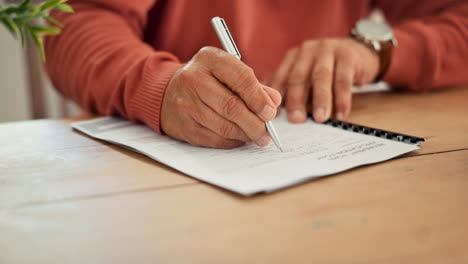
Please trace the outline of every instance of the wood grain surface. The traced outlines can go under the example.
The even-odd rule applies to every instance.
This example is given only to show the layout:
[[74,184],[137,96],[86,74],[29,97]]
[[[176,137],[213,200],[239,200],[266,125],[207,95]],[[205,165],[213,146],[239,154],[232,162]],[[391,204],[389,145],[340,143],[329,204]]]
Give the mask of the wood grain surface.
[[362,124],[423,137],[427,140],[419,151],[387,162],[362,167],[277,192],[245,198],[190,178],[144,156],[90,138],[72,130],[68,124],[75,120],[43,120],[0,124],[0,264],[42,263],[468,263],[468,156],[468,88],[459,88],[424,94],[396,92],[356,95],[350,121]]

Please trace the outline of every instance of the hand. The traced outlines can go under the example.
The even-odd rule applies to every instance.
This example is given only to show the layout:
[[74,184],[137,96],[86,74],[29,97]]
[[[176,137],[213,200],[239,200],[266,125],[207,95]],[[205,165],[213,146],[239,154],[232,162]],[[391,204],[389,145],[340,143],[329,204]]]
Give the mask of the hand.
[[175,73],[167,86],[163,100],[161,112],[161,128],[168,135],[196,146],[201,146],[217,148],[233,148],[252,141],[261,147],[269,144],[271,139],[266,130],[264,122],[271,120],[275,117],[277,108],[281,102],[280,94],[273,89],[262,85],[256,78],[252,69],[233,56],[217,48],[205,47],[200,50],[186,65]]
[[333,110],[335,119],[342,120],[346,119],[350,112],[352,95],[352,84],[363,85],[371,82],[376,78],[379,68],[379,60],[377,54],[361,43],[351,38],[308,40],[299,46],[289,50],[270,81],[270,86],[279,91],[285,98],[289,121],[297,123],[306,121],[306,109],[308,99],[312,105],[314,120],[318,122],[323,122],[330,118]]

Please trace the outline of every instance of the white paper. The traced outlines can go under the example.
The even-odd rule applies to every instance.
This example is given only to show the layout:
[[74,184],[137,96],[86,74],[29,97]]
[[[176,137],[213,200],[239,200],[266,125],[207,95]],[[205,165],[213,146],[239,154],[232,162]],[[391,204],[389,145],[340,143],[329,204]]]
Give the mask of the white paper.
[[117,144],[146,155],[179,171],[198,179],[244,195],[250,195],[260,192],[269,192],[283,188],[315,178],[340,172],[354,167],[386,160],[420,148],[414,145],[347,131],[330,126],[316,123],[310,120],[302,124],[292,124],[287,122],[286,114],[281,113],[273,122],[284,148],[284,152],[279,151],[273,143],[263,148],[250,144],[234,149],[226,150],[196,147],[158,134],[146,126],[115,117],[105,117],[71,124],[74,128],[93,137]]
[[381,81],[382,82],[373,83],[362,86],[353,86],[352,91],[353,94],[365,93],[384,92],[390,91],[390,87],[388,83]]

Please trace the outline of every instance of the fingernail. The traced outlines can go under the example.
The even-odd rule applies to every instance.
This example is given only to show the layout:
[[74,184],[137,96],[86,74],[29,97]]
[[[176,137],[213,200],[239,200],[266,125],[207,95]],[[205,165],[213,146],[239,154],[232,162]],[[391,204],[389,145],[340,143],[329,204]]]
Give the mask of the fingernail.
[[266,105],[260,114],[261,118],[265,120],[266,121],[272,120],[275,116],[275,111],[271,106],[267,105]]
[[269,135],[268,136],[267,134],[263,136],[255,142],[258,146],[262,146],[263,147],[269,145],[271,139]]
[[343,112],[339,112],[336,114],[336,118],[341,121],[344,120],[344,116]]
[[325,114],[325,112],[324,108],[320,108],[322,107],[318,108],[314,111],[314,117],[316,121],[320,122],[325,121],[326,118]]
[[294,110],[288,114],[290,120],[294,122],[301,122],[303,121],[305,117],[305,113],[302,111],[298,110]]

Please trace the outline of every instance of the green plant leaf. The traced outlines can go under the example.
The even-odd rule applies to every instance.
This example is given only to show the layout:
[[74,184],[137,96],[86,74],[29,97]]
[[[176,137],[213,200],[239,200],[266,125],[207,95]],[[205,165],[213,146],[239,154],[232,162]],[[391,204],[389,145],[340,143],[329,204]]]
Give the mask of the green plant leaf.
[[7,28],[13,35],[16,38],[20,32],[17,26],[10,18],[6,17],[2,17],[0,20]]
[[58,5],[67,1],[68,0],[49,0],[39,5],[39,9],[42,11],[52,8]]
[[29,4],[31,1],[32,0],[24,0],[18,7],[19,10],[22,11],[26,10],[27,9]]
[[50,26],[44,25],[31,24],[27,26],[37,34],[50,35],[54,35],[62,33],[60,32],[62,31],[58,28]]
[[26,44],[26,34],[25,29],[24,27],[20,27],[20,31],[21,43],[22,47],[24,48]]
[[22,24],[24,24],[29,21],[41,17],[41,15],[40,14],[36,14],[34,15],[24,15],[18,16],[14,18],[13,19],[14,22],[19,25]]
[[1,12],[8,15],[8,14],[17,13],[18,11],[18,6],[13,5],[8,7],[7,8],[2,10]]
[[[49,16],[48,11],[51,9],[55,9],[64,12],[74,12],[73,8],[69,5],[64,3],[68,0],[46,0],[39,4],[35,4],[30,0],[24,0],[22,1],[15,1],[19,4],[12,4],[5,6],[0,3],[0,24],[3,23],[15,38],[21,37],[21,42],[24,48],[26,43],[25,39],[27,35],[30,35],[38,49],[40,53],[42,60],[45,61],[45,55],[42,36],[60,34],[62,25],[59,21]],[[42,18],[48,21],[51,24],[41,25],[30,23],[34,20],[34,19]]]
[[72,7],[70,5],[66,4],[59,4],[53,8],[64,12],[73,13],[74,11]]
[[42,37],[37,34],[34,30],[29,27],[27,27],[29,33],[36,45],[39,51],[41,57],[44,62],[46,61],[45,53],[43,44],[43,40]]
[[18,29],[18,32],[20,36],[21,42],[22,47],[24,48],[26,43],[25,38],[25,23],[21,21],[23,20],[19,20],[15,18],[14,17],[13,21]]
[[57,20],[50,16],[44,16],[43,18],[45,19],[52,24],[57,26],[59,27],[63,27],[63,24],[61,23]]

